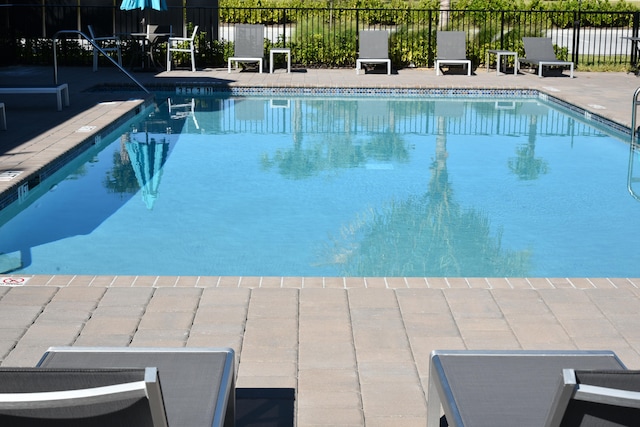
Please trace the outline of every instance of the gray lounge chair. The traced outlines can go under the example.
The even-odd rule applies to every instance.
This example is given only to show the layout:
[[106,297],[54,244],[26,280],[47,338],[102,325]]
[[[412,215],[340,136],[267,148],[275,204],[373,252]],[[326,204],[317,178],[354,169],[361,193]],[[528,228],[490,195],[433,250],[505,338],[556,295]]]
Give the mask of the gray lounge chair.
[[471,76],[471,62],[466,56],[466,34],[462,31],[437,31],[437,55],[435,63],[436,75],[439,75],[441,71],[441,66],[447,64],[462,65],[466,65],[467,71],[467,75]]
[[387,65],[387,74],[391,75],[391,60],[389,59],[388,46],[388,34],[386,31],[378,30],[372,31],[359,31],[359,56],[356,62],[356,73],[359,74],[363,63],[383,63]]
[[564,369],[560,379],[560,385],[557,391],[547,418],[546,427],[573,426],[637,426],[640,421],[640,371],[612,370],[604,371]]
[[545,66],[549,67],[553,66],[558,67],[570,67],[570,77],[574,78],[574,66],[573,62],[565,61],[558,59],[554,51],[552,42],[550,38],[536,37],[524,37],[523,40],[525,55],[525,57],[518,58],[519,63],[533,66],[538,68],[538,76],[543,78],[543,69]]
[[168,427],[158,372],[156,368],[150,367],[141,369],[122,368],[118,369],[82,369],[0,368],[0,424],[15,426],[44,425],[49,427],[64,426],[106,426],[129,425],[156,427]]
[[593,369],[600,370],[626,370],[624,365],[612,351],[493,351],[435,350],[431,356],[429,377],[427,423],[428,427],[440,427],[440,408],[444,408],[444,414],[449,425],[460,427],[467,425],[535,427],[544,426],[552,405],[553,396],[558,388],[558,381],[563,369],[570,368],[581,370]]
[[[234,351],[229,348],[144,348],[122,347],[51,347],[44,355],[37,367],[41,368],[72,369],[114,368],[129,367],[138,368],[150,366],[156,367],[162,382],[162,391],[168,424],[172,426],[208,427],[217,426],[232,427],[235,422],[235,384]],[[123,425],[137,425],[131,423]]]
[[234,52],[233,56],[228,58],[228,73],[231,73],[231,63],[235,62],[235,68],[238,68],[238,63],[245,63],[258,62],[259,70],[261,74],[263,70],[264,52],[264,33],[265,29],[264,25],[243,24],[235,25],[234,36]]

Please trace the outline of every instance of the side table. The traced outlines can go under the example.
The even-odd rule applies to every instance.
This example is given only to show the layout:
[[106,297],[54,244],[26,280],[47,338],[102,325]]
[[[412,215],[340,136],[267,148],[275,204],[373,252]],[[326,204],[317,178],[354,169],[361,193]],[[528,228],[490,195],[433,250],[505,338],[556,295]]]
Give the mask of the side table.
[[274,69],[274,54],[283,54],[286,56],[287,62],[287,72],[290,73],[291,71],[291,49],[287,48],[274,48],[270,49],[270,73],[273,73]]
[[486,54],[486,58],[487,72],[490,72],[490,61],[489,63],[490,55],[492,54],[496,55],[496,75],[500,74],[501,63],[502,61],[502,57],[510,56],[514,56],[514,75],[517,75],[518,71],[518,56],[517,52],[512,51],[495,49],[490,49],[492,50],[487,50]]

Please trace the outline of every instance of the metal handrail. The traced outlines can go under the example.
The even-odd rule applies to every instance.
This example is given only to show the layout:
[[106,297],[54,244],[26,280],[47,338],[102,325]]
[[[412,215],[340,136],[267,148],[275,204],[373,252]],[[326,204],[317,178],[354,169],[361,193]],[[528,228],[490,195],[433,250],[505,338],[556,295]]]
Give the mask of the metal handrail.
[[81,31],[77,30],[60,30],[54,34],[53,39],[53,49],[54,71],[54,84],[58,85],[58,77],[57,54],[56,44],[59,34],[77,34],[81,36],[85,39],[96,49],[134,82],[144,91],[149,94],[150,92],[134,77],[127,71],[117,62],[103,50],[100,46],[89,37]]
[[637,109],[640,104],[639,95],[640,97],[640,87],[634,91],[632,106],[631,129],[630,149],[627,182],[628,191],[634,199],[640,201],[640,195],[636,194],[633,188],[633,182],[640,182],[639,178],[634,178],[633,176],[634,156],[635,152],[639,147],[637,139],[639,130],[636,125],[637,113]]

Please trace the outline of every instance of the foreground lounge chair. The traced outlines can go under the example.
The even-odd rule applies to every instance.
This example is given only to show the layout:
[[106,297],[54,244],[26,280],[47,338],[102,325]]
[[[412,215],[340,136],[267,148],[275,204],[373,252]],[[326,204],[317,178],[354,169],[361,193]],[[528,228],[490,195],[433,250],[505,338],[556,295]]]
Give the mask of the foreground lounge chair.
[[536,37],[524,37],[523,40],[525,56],[518,59],[520,64],[525,64],[539,68],[538,69],[538,73],[539,77],[543,77],[543,69],[545,66],[549,67],[553,66],[558,67],[570,67],[570,77],[574,78],[574,66],[573,62],[565,61],[558,59],[554,51],[552,42],[550,38]]
[[228,58],[228,73],[231,73],[231,63],[235,61],[237,69],[239,62],[244,63],[258,62],[259,71],[261,74],[263,70],[264,54],[264,33],[265,29],[264,25],[240,24],[235,26],[234,55]]
[[462,65],[466,65],[467,71],[467,75],[471,76],[471,61],[466,56],[466,34],[462,31],[437,31],[437,55],[435,63],[436,75],[439,75],[441,71],[441,66],[447,64]]
[[572,426],[637,426],[640,422],[640,371],[610,370],[605,371],[564,369],[560,379],[558,388],[545,424],[546,427]]
[[387,31],[378,30],[374,31],[359,31],[359,56],[356,62],[356,73],[359,74],[363,63],[385,63],[387,66],[387,74],[391,75],[391,60],[389,59],[388,46],[388,35]]
[[[235,384],[234,351],[228,348],[143,348],[121,347],[52,347],[44,355],[37,367],[61,369],[127,368],[156,367],[161,380],[164,403],[169,426],[209,427],[214,426],[233,427],[235,420]],[[122,425],[138,425],[133,422]]]
[[167,421],[157,368],[139,369],[82,369],[0,368],[0,424],[7,426],[45,425],[50,426],[102,426],[135,425],[141,427],[168,427]]
[[428,427],[440,427],[440,407],[442,406],[448,425],[460,427],[466,425],[536,427],[544,426],[552,407],[553,398],[564,369],[571,368],[581,370],[591,369],[625,371],[625,366],[612,351],[451,351],[437,350],[431,354],[428,393]]

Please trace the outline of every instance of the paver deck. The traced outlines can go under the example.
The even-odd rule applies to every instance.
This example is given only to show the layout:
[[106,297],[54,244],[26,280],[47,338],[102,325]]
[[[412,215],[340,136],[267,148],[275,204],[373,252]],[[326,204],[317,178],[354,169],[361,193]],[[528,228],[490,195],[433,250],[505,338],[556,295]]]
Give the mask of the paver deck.
[[[48,346],[231,346],[238,352],[238,388],[296,389],[295,419],[298,426],[424,426],[426,422],[428,367],[429,353],[434,349],[612,349],[629,368],[640,369],[640,278],[343,278],[289,277],[34,276],[16,286],[8,286],[19,279],[0,275],[0,365],[5,366],[33,366]],[[310,70],[288,74],[228,73],[225,69],[136,75],[141,81],[173,83],[198,79],[219,84],[354,87],[465,87],[536,88],[627,126],[631,119],[631,97],[640,80],[627,73],[577,73],[575,79],[561,77],[540,79],[533,75],[501,76],[479,70],[475,76],[435,76],[434,70],[401,70],[396,74],[356,74],[354,70]],[[110,121],[116,105],[126,110],[146,97],[142,92],[83,92],[88,87],[101,82],[124,82],[123,77],[104,67],[94,74],[88,68],[60,70],[60,80],[71,84],[71,108],[52,113],[49,103],[34,106],[33,100],[5,97],[9,130],[0,132],[0,171],[23,168],[25,152],[45,153],[28,158],[29,164],[46,162],[47,151],[69,139],[51,137],[59,133],[73,135],[81,126],[99,126]],[[20,75],[47,80],[51,69],[0,68],[0,81]]]

